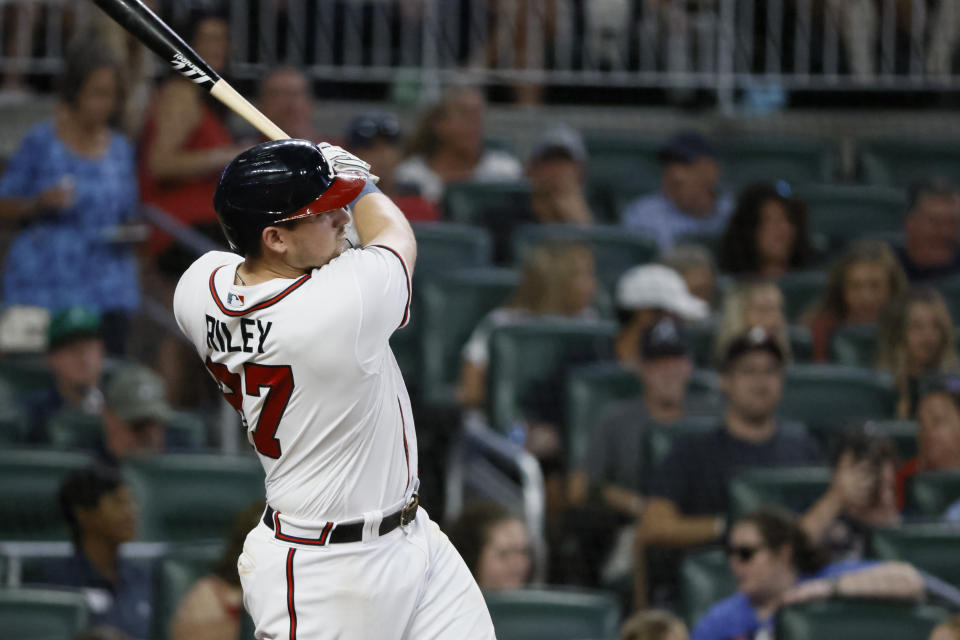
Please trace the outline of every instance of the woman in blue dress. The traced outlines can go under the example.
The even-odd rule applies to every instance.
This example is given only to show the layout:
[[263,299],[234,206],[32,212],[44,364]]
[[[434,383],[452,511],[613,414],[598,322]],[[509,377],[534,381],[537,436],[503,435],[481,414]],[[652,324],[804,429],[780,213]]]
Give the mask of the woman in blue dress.
[[53,118],[33,126],[10,161],[0,182],[0,219],[15,222],[20,228],[6,256],[3,275],[3,303],[45,307],[53,312],[77,305],[97,310],[103,318],[103,332],[109,351],[122,354],[132,315],[139,306],[139,278],[135,254],[127,239],[138,208],[137,185],[133,149],[126,139],[112,127],[122,109],[122,69],[105,48],[93,42],[80,42],[69,48]]

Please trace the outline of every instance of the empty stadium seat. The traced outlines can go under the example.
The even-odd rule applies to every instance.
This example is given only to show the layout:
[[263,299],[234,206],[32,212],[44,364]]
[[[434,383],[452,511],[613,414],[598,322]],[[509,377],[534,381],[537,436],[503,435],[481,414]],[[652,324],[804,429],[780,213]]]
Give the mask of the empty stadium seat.
[[199,578],[208,573],[223,551],[222,544],[206,544],[175,547],[156,562],[153,577],[153,611],[151,629],[151,635],[155,638],[168,638],[168,627],[181,600]]
[[448,223],[416,223],[412,225],[417,241],[417,258],[415,274],[419,276],[430,273],[443,272],[458,268],[489,266],[492,258],[492,240],[488,231],[481,227]]
[[788,606],[780,610],[777,617],[775,637],[779,640],[839,640],[843,639],[896,640],[925,640],[933,628],[946,617],[946,612],[938,607],[886,601],[827,600]]
[[56,496],[61,482],[71,472],[87,468],[93,464],[93,458],[83,453],[46,450],[32,450],[4,448],[0,452],[0,484],[3,488],[3,498],[0,502],[0,540],[66,540],[69,536],[67,527],[60,513]]
[[825,270],[801,270],[787,273],[779,279],[777,283],[784,297],[785,312],[788,322],[796,322],[820,298],[825,294],[829,276]]
[[509,324],[495,329],[490,336],[490,363],[487,374],[487,404],[491,425],[495,430],[508,431],[515,420],[522,418],[531,411],[535,414],[556,409],[558,419],[563,421],[563,385],[569,370],[587,363],[611,358],[613,353],[613,339],[616,329],[613,323],[601,322],[586,322],[562,319],[533,319]]
[[52,416],[47,423],[47,435],[49,443],[52,447],[60,449],[73,449],[94,450],[101,440],[103,432],[103,425],[100,416],[87,413],[66,407]]
[[831,360],[835,363],[848,366],[872,368],[876,360],[879,328],[875,325],[850,325],[841,327],[832,335],[830,348]]
[[931,176],[944,176],[956,181],[960,178],[960,152],[954,142],[940,139],[936,140],[930,139],[897,138],[862,141],[859,146],[859,156],[863,177],[871,185],[906,187],[919,180],[927,179]]
[[837,155],[834,143],[806,138],[764,138],[734,138],[717,141],[718,158],[723,168],[723,181],[738,188],[760,181],[770,182],[782,179],[792,185],[833,182]]
[[901,232],[906,213],[906,195],[903,189],[863,185],[810,185],[796,189],[796,195],[808,205],[808,223],[811,234],[816,239],[822,238],[826,249],[832,252],[840,251],[852,240],[871,233]]
[[0,378],[8,384],[16,394],[28,394],[38,389],[48,388],[53,385],[53,378],[42,357],[34,355],[18,355],[4,354],[0,361]]
[[960,472],[952,471],[927,471],[918,473],[909,481],[907,491],[907,510],[916,514],[936,518],[941,517],[947,508],[960,499]]
[[165,454],[129,463],[124,472],[136,496],[141,515],[139,539],[150,541],[188,541],[219,540],[225,537],[236,514],[251,504],[264,499],[263,470],[257,459],[251,456],[227,456],[216,454]]
[[428,401],[449,402],[453,400],[462,363],[461,350],[473,331],[486,314],[507,302],[519,281],[519,274],[515,270],[491,268],[459,270],[437,275],[424,282],[418,289],[420,303],[417,321],[423,329],[419,346],[422,365],[421,378],[423,391]]
[[727,556],[722,548],[703,551],[695,551],[685,554],[681,566],[681,614],[691,630],[700,618],[717,602],[733,594],[736,590],[736,583],[730,570]]
[[71,640],[87,626],[89,614],[86,598],[82,592],[63,589],[36,589],[0,588],[0,627],[3,637],[12,639],[55,640]]
[[613,593],[566,590],[523,589],[490,593],[485,596],[498,639],[507,640],[612,640],[616,638],[620,619],[620,607],[617,597]]
[[917,568],[928,572],[960,588],[960,556],[957,552],[960,547],[960,527],[950,524],[909,524],[901,527],[890,529],[878,529],[873,532],[872,545],[875,557],[885,560],[899,560],[911,563]]
[[473,182],[462,182],[447,185],[443,197],[441,208],[446,219],[452,222],[467,225],[481,223],[484,213],[491,210],[528,209],[530,186],[524,182],[479,183]]
[[782,416],[804,422],[815,431],[826,431],[846,428],[850,423],[868,419],[885,419],[893,416],[895,400],[892,378],[883,372],[837,365],[800,364],[787,367],[783,396],[778,412]]
[[612,292],[621,273],[634,266],[651,262],[656,258],[658,250],[656,241],[645,236],[626,231],[622,227],[605,225],[583,226],[564,224],[523,225],[514,234],[512,241],[514,261],[517,265],[521,264],[533,246],[552,240],[561,240],[582,242],[592,247],[596,263],[597,278]]
[[591,433],[604,413],[605,408],[615,401],[638,396],[641,391],[641,383],[636,374],[614,361],[590,364],[574,369],[567,378],[566,391],[567,451],[570,468],[581,468],[586,455]]
[[653,139],[603,135],[585,135],[585,142],[589,156],[586,174],[587,196],[596,214],[605,221],[615,223],[619,220],[628,204],[636,197],[658,190],[661,179],[661,168],[658,158],[658,151],[663,141]]
[[807,509],[828,490],[832,474],[831,468],[823,467],[778,467],[776,468],[759,468],[743,470],[732,478],[729,485],[729,506],[732,519],[742,516],[764,505],[773,504],[788,508],[798,513]]

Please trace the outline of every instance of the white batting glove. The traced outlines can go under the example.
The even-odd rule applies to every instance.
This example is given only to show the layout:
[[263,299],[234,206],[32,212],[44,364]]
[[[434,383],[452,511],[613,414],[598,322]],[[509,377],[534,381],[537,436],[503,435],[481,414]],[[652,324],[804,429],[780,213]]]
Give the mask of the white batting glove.
[[327,161],[333,168],[337,172],[359,172],[365,174],[375,185],[380,178],[370,173],[370,164],[364,161],[355,155],[338,146],[324,142],[317,145]]

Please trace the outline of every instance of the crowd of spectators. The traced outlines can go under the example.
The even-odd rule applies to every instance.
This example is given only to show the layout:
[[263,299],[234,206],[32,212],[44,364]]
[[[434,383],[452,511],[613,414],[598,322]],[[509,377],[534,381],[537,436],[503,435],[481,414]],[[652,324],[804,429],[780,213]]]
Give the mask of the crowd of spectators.
[[[550,583],[621,589],[627,608],[677,607],[683,557],[711,546],[725,549],[738,592],[719,602],[692,628],[693,639],[750,636],[770,627],[779,606],[832,596],[920,600],[925,579],[912,565],[871,561],[871,531],[910,521],[907,486],[915,475],[934,470],[960,472],[960,384],[950,374],[960,374],[950,290],[940,285],[960,271],[960,189],[945,178],[932,176],[907,193],[902,237],[861,237],[829,255],[814,247],[806,202],[781,178],[735,186],[725,182],[716,142],[693,130],[670,135],[659,150],[660,187],[625,204],[615,224],[602,224],[587,191],[588,148],[579,132],[565,125],[546,124],[526,159],[488,143],[484,130],[485,95],[476,87],[458,86],[425,109],[414,132],[404,131],[397,113],[364,110],[332,138],[370,162],[381,186],[416,223],[445,225],[447,189],[465,183],[526,185],[522,204],[482,208],[473,222],[492,236],[491,264],[518,270],[518,286],[505,301],[484,311],[459,348],[459,378],[451,412],[423,411],[422,431],[457,431],[462,416],[486,417],[497,370],[491,366],[491,335],[513,324],[616,325],[616,335],[601,358],[633,376],[638,393],[601,407],[593,417],[584,460],[570,459],[563,376],[582,361],[567,363],[523,397],[509,439],[536,457],[544,477]],[[50,432],[70,414],[96,425],[91,439],[72,432],[58,442],[94,451],[102,466],[67,479],[59,498],[77,553],[47,576],[50,583],[102,591],[92,621],[144,639],[151,614],[150,581],[117,550],[135,536],[136,504],[117,470],[129,459],[160,455],[185,446],[169,428],[175,410],[194,409],[191,380],[205,378],[173,334],[153,338],[159,345],[147,360],[130,349],[144,281],[166,296],[194,253],[177,239],[154,231],[147,239],[137,212],[154,206],[217,245],[224,244],[211,202],[220,168],[255,137],[231,129],[225,111],[194,84],[173,74],[153,87],[138,130],[126,113],[121,88],[130,73],[102,38],[77,41],[66,60],[54,117],[29,130],[0,178],[0,217],[15,234],[4,261],[3,304],[42,307],[50,312],[44,361],[50,384],[17,398],[30,423],[24,441],[42,447],[57,441]],[[887,418],[917,421],[912,460],[868,424],[827,435],[781,414],[792,364],[836,364],[835,339],[849,328],[868,330],[875,347],[859,368],[888,374],[895,402]],[[531,534],[515,505],[469,504],[447,529],[483,590],[525,587],[534,576]],[[238,637],[240,600],[235,564],[244,531],[257,521],[261,506],[240,514],[220,562],[190,591],[173,620],[173,637]],[[733,514],[727,486],[742,469],[829,465],[832,479],[822,495],[789,513],[772,509]],[[298,69],[280,66],[263,76],[256,101],[288,133],[317,141],[310,84]],[[229,76],[229,30],[222,15],[196,12],[181,33],[215,70]],[[625,238],[645,237],[657,250],[657,262],[625,265],[613,283],[603,281],[607,256],[588,232],[612,226]],[[688,633],[680,620],[651,609],[626,622],[623,637],[678,640]],[[798,314],[788,311],[790,276],[830,272]],[[527,226],[564,227],[574,235],[517,251],[516,234]],[[653,433],[672,437],[667,454],[652,452]],[[956,622],[938,627],[936,640],[956,632]],[[960,521],[960,499],[942,519]]]

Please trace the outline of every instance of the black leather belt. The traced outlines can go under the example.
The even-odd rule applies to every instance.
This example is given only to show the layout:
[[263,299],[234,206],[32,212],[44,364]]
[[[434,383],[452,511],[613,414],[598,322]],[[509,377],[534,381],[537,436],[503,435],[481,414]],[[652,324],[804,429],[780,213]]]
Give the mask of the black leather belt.
[[[263,516],[263,523],[274,532],[276,539],[303,544],[323,546],[327,544],[359,542],[363,539],[364,522],[359,522],[335,525],[330,522],[326,523],[320,534],[317,538],[306,538],[288,535],[280,530],[276,516],[276,511],[268,505]],[[383,536],[400,526],[408,524],[413,521],[416,516],[419,504],[418,494],[414,494],[411,500],[407,505],[393,513],[383,517],[379,526],[379,535]]]

